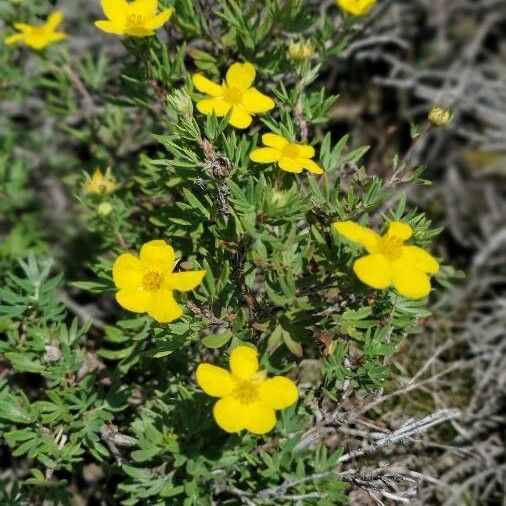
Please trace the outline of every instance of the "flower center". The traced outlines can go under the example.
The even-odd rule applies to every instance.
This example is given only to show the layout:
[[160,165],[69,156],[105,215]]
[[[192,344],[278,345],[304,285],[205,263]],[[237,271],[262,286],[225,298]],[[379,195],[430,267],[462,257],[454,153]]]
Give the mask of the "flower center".
[[32,27],[31,28],[31,34],[32,36],[41,37],[45,35],[46,33],[46,27],[44,26],[34,26]]
[[142,15],[138,14],[129,14],[126,19],[126,27],[132,29],[139,28],[143,27],[144,23],[144,18]]
[[403,240],[398,237],[387,234],[380,238],[379,246],[380,252],[390,259],[395,260],[401,256],[402,250]]
[[226,101],[233,104],[237,104],[241,102],[242,100],[243,95],[243,91],[236,87],[228,87],[225,92],[225,93],[224,97]]
[[282,148],[282,152],[283,156],[290,158],[298,158],[299,153],[299,149],[297,145],[295,144],[288,144]]
[[162,280],[162,275],[157,272],[148,272],[143,276],[142,285],[144,290],[149,291],[156,291],[161,288]]
[[233,396],[242,404],[248,404],[254,402],[258,396],[258,384],[250,380],[244,380],[239,382],[233,392]]

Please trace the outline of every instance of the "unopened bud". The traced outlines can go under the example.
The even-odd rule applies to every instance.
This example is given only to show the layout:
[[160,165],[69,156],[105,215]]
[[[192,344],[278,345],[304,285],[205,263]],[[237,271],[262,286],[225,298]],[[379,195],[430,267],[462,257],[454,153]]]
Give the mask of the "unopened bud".
[[453,118],[453,113],[450,108],[445,108],[441,106],[437,106],[433,106],[428,115],[428,119],[431,124],[436,127],[441,127],[445,126],[451,122]]
[[314,49],[312,43],[308,41],[306,42],[291,42],[288,47],[288,53],[291,59],[296,62],[301,62],[308,61],[314,54]]
[[108,202],[104,202],[98,205],[97,212],[99,215],[104,217],[109,215],[112,211],[113,210],[113,206],[109,203]]

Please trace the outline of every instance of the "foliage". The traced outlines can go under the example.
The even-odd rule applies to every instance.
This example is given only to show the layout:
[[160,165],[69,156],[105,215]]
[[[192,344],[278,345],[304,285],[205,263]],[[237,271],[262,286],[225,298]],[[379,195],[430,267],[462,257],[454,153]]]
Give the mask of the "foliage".
[[[0,45],[0,98],[12,108],[0,120],[0,224],[2,229],[0,307],[0,438],[8,465],[23,467],[18,479],[0,485],[1,504],[33,504],[45,500],[68,505],[84,471],[94,462],[103,468],[97,494],[107,504],[192,505],[219,504],[314,504],[325,506],[346,501],[344,483],[332,475],[342,452],[320,444],[300,449],[296,446],[315,423],[314,405],[339,403],[338,385],[348,379],[358,391],[382,388],[392,371],[392,357],[429,314],[425,301],[412,301],[389,290],[377,291],[362,284],[350,269],[361,248],[341,238],[331,225],[335,220],[351,220],[376,227],[389,219],[409,223],[415,231],[412,243],[428,249],[437,231],[423,214],[407,206],[404,197],[392,207],[391,198],[398,184],[423,184],[421,170],[396,157],[382,178],[366,166],[368,146],[352,147],[348,138],[324,130],[338,97],[327,92],[323,83],[327,63],[360,34],[362,20],[343,17],[335,5],[324,7],[295,0],[240,3],[232,0],[211,3],[177,0],[160,2],[175,9],[172,19],[156,37],[122,39],[96,33],[87,12],[68,12],[67,40],[40,53]],[[199,390],[192,372],[205,360],[224,366],[230,350],[239,343],[254,343],[261,353],[261,365],[272,374],[291,376],[299,385],[300,402],[280,413],[275,430],[270,435],[228,434],[218,428],[211,415],[212,401]],[[151,239],[165,239],[175,248],[180,269],[206,269],[205,281],[193,292],[179,296],[185,315],[168,325],[123,310],[115,303],[112,264],[119,254],[135,250]],[[234,130],[225,118],[199,114],[192,103],[200,97],[192,87],[191,74],[199,70],[217,82],[233,61],[249,61],[256,67],[258,86],[277,101],[274,111],[256,117],[250,130]],[[324,175],[285,173],[273,165],[255,164],[248,156],[266,131],[315,146]],[[0,5],[4,36],[18,20],[46,19],[48,2],[23,0]],[[97,167],[116,179],[111,191],[88,192],[85,185]],[[289,43],[309,41],[317,58],[291,60]],[[294,487],[274,497],[268,490],[294,479]],[[78,51],[71,39],[78,36],[91,41]],[[443,268],[437,279],[446,284],[452,271]],[[329,473],[326,480],[303,479],[316,473]],[[309,371],[309,361],[317,361],[317,371]]]

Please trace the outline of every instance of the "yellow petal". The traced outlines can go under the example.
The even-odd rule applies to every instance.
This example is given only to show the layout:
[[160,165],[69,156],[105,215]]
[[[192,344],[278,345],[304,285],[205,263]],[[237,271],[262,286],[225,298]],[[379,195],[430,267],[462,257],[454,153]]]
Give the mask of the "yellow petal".
[[431,287],[429,277],[421,270],[415,268],[403,261],[396,261],[392,272],[393,278],[393,283],[397,291],[403,296],[412,299],[418,299],[426,297],[431,292]]
[[264,145],[275,148],[276,149],[281,150],[290,142],[282,136],[272,133],[267,133],[262,136],[262,141]]
[[227,370],[207,363],[202,363],[197,367],[196,374],[196,379],[198,384],[206,394],[215,397],[225,397],[231,393],[235,384],[230,374]]
[[192,79],[193,84],[197,90],[201,92],[209,95],[213,97],[223,97],[224,94],[222,86],[206,78],[202,74],[198,73],[199,74],[193,74]]
[[122,289],[131,289],[140,288],[142,285],[142,281],[144,272],[140,260],[135,256],[129,253],[124,253],[115,260],[113,267],[113,279],[117,288]]
[[231,87],[238,88],[241,90],[245,90],[249,88],[254,81],[256,72],[254,67],[250,63],[246,62],[244,63],[235,63],[231,65],[227,72],[226,77],[227,84]]
[[313,158],[315,155],[315,150],[313,146],[305,144],[297,144],[298,152],[298,156],[302,158]]
[[263,113],[268,111],[274,108],[275,104],[274,100],[258,91],[257,89],[253,88],[248,88],[244,93],[241,100],[242,104],[248,112],[253,113]]
[[152,240],[143,245],[140,252],[140,259],[143,266],[157,270],[163,270],[167,269],[172,271],[175,261],[175,254],[173,248],[163,240]]
[[54,11],[48,18],[46,24],[47,29],[51,30],[49,31],[54,31],[57,27],[62,21],[64,16],[63,12],[59,11]]
[[206,270],[201,270],[197,271],[192,271],[172,273],[166,277],[166,284],[168,288],[173,289],[179,291],[186,292],[192,290],[198,286],[202,281],[206,273]]
[[150,37],[155,35],[155,31],[148,29],[147,28],[143,26],[138,26],[140,27],[126,27],[124,33],[126,35],[134,37]]
[[101,0],[102,9],[105,15],[109,20],[113,20],[122,23],[125,21],[129,8],[127,0]]
[[276,416],[273,408],[261,402],[253,402],[253,403],[245,405],[244,413],[245,421],[245,428],[252,433],[260,435],[271,431],[274,427],[276,423]]
[[151,292],[146,309],[149,315],[157,321],[161,323],[168,323],[177,319],[183,314],[182,308],[176,302],[171,291],[164,289],[162,289],[155,292]]
[[343,236],[350,241],[355,242],[360,244],[372,253],[376,251],[381,237],[373,231],[363,226],[351,221],[342,221],[340,222],[335,222],[334,225],[335,229]]
[[164,10],[157,15],[152,17],[146,22],[145,27],[150,30],[155,30],[159,28],[165,24],[171,17],[174,11],[175,10],[171,8],[169,8]]
[[244,405],[233,397],[229,396],[221,399],[214,405],[213,414],[216,422],[221,428],[227,432],[232,433],[238,432],[245,428],[245,414]]
[[282,156],[278,163],[280,168],[285,171],[293,173],[299,173],[303,171],[302,159],[293,158],[289,157]]
[[129,4],[129,8],[130,12],[146,17],[155,16],[158,6],[158,0],[135,0]]
[[100,20],[94,22],[95,26],[104,32],[119,35],[124,35],[125,33],[123,25],[110,21]]
[[355,16],[359,16],[367,14],[377,2],[377,0],[336,0],[336,2],[341,9],[350,14]]
[[401,222],[391,222],[388,229],[387,233],[389,236],[393,236],[403,241],[408,239],[413,235],[413,230],[411,226],[405,223]]
[[233,106],[232,110],[232,114],[230,118],[229,123],[233,126],[239,129],[244,129],[248,127],[252,122],[252,118],[250,114],[245,110],[241,104]]
[[427,273],[434,274],[439,271],[439,264],[435,258],[427,252],[421,248],[416,246],[402,246],[402,258],[408,263],[414,267],[423,271]]
[[24,36],[25,35],[17,33],[19,34],[13,34],[9,36],[4,39],[4,43],[7,45],[11,45],[22,41],[24,40]]
[[24,23],[14,23],[14,27],[18,30],[24,32],[28,31],[28,32],[32,30],[32,26],[28,24]]
[[116,294],[116,299],[119,305],[128,310],[134,312],[138,313],[142,313],[146,311],[148,307],[150,298],[150,293],[142,290],[143,289],[120,289]]
[[249,156],[252,161],[259,163],[270,163],[278,161],[281,157],[281,153],[276,149],[271,148],[267,147],[268,148],[259,148],[255,149],[251,152]]
[[223,117],[228,113],[232,106],[229,102],[226,101],[221,97],[218,98],[204,99],[197,102],[197,110],[205,115],[209,115],[213,113],[218,117]]
[[324,171],[317,163],[310,159],[304,158],[300,158],[299,161],[304,169],[305,169],[314,174],[320,174],[324,173]]
[[353,268],[359,279],[364,283],[376,289],[384,289],[391,285],[392,279],[392,267],[384,255],[378,253],[365,256],[355,261]]
[[234,376],[241,379],[249,379],[258,371],[258,353],[255,347],[244,345],[239,345],[233,349],[230,355],[230,369]]
[[66,39],[67,37],[68,36],[64,33],[60,32],[54,32],[56,33],[52,33],[46,37],[48,38],[47,39],[48,43],[58,42]]
[[259,386],[259,394],[261,402],[274,409],[283,409],[289,407],[297,401],[298,397],[298,390],[294,382],[287,378],[281,376],[277,376],[266,380]]

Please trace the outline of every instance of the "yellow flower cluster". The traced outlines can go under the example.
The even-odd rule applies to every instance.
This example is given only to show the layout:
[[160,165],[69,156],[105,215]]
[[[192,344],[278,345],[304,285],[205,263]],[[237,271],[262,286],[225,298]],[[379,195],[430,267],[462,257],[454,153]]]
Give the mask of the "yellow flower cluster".
[[[293,381],[280,375],[269,379],[265,370],[259,370],[258,351],[252,346],[238,345],[230,353],[230,371],[208,363],[201,363],[196,370],[196,381],[205,393],[218,399],[213,408],[213,414],[217,424],[225,431],[231,433],[247,430],[254,434],[264,434],[273,429],[276,423],[275,411],[287,408],[298,401],[298,389]],[[138,256],[127,252],[117,256],[112,269],[112,277],[117,290],[115,297],[120,306],[135,313],[146,313],[159,323],[170,323],[183,316],[183,309],[175,298],[174,292],[189,292],[202,284],[206,270],[176,271],[176,252],[165,240],[152,240],[142,245]],[[439,263],[428,252],[414,245],[405,244],[414,233],[410,225],[400,222],[391,222],[387,231],[382,235],[351,221],[334,222],[334,229],[343,237],[364,247],[368,254],[354,261],[353,270],[362,282],[376,289],[386,289],[392,286],[403,296],[414,299],[426,297],[431,291],[430,275],[438,273]],[[234,128],[245,129],[252,124],[254,116],[271,111],[276,105],[274,100],[254,87],[257,69],[249,62],[236,62],[230,66],[221,85],[198,73],[191,76],[195,89],[206,96],[197,100],[197,110],[203,114],[224,117]],[[96,28],[108,33],[138,37],[150,37],[171,18],[173,8],[158,10],[158,0],[100,0],[106,19],[95,21]],[[263,146],[254,148],[249,155],[251,161],[261,164],[276,164],[282,171],[299,174],[304,170],[319,176],[325,171],[315,160],[316,150],[311,144],[297,142],[273,132],[266,132],[261,137]],[[56,31],[63,19],[63,14],[56,10],[42,25],[14,24],[18,32],[4,39],[6,44],[24,43],[35,50],[42,50],[50,44],[67,38],[65,33]],[[83,184],[84,193],[103,197],[115,191],[119,185],[109,170],[104,173],[98,168]],[[365,15],[375,4],[377,0],[335,0],[342,10],[354,16]],[[288,54],[295,62],[311,59],[314,50],[310,43],[291,43]],[[450,112],[435,108],[428,118],[435,125],[449,122]],[[99,212],[105,217],[113,207],[107,202],[101,202]]]

